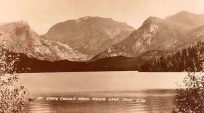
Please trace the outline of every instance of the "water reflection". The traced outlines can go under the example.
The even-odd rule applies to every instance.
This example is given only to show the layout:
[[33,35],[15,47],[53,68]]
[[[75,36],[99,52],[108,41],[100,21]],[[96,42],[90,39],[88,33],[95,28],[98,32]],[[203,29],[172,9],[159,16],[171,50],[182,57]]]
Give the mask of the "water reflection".
[[146,99],[145,103],[127,102],[89,102],[77,103],[61,101],[35,101],[25,106],[25,108],[24,113],[171,113],[173,108],[175,104],[175,99],[174,95],[170,95],[172,96],[152,96],[142,97],[145,101]]
[[[124,103],[118,102],[94,103],[91,102],[87,103],[73,103],[58,101],[48,101],[44,102],[40,101],[35,101],[25,106],[23,113],[172,113],[172,110],[175,105],[175,91],[173,95],[170,91],[163,90],[158,91],[158,89],[168,89],[177,88],[176,82],[181,82],[186,74],[187,73],[149,73],[127,72],[94,72],[90,73],[45,73],[21,74],[21,81],[30,92],[32,95],[36,96],[46,95],[51,93],[53,94],[57,94],[57,96],[65,96],[72,97],[77,95],[80,96],[101,97],[99,96],[111,97],[115,97],[119,96],[124,97],[133,97],[145,99],[146,101],[145,103],[123,102]],[[141,89],[157,89],[156,93],[151,90],[143,92]],[[82,93],[78,94],[74,93],[67,95],[68,92],[88,92],[89,93]],[[90,93],[99,91],[100,89],[101,93]],[[114,91],[112,92],[104,93],[104,91]],[[63,93],[59,95],[58,93]]]
[[33,103],[29,103],[28,106],[27,104],[24,112],[29,113],[51,113],[52,111],[52,107],[51,109],[50,104],[41,102],[31,102]]

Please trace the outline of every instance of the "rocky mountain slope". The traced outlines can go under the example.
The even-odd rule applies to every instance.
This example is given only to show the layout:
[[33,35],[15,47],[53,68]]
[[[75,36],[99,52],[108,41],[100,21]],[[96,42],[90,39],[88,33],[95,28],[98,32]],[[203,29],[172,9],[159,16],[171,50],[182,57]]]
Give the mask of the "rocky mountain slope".
[[78,61],[87,60],[89,57],[73,49],[69,46],[65,44],[55,41],[48,40],[43,38],[33,31],[26,22],[20,21],[18,22],[17,22],[2,24],[0,26],[0,42],[4,44],[5,48],[6,49],[13,52],[18,53],[23,53],[29,56],[30,57],[34,57],[41,60],[47,60],[52,61],[63,60]]
[[[149,17],[138,30],[136,30],[128,37],[119,43],[114,45],[96,56],[94,59],[99,59],[109,57],[117,56],[136,57],[140,56],[144,53],[153,51],[174,52],[175,52],[191,44],[193,44],[193,41],[197,41],[201,39],[195,38],[203,35],[201,29],[203,28],[200,26],[204,25],[204,21],[202,21],[203,17],[203,15],[196,15],[184,11],[177,13],[178,14],[165,18],[167,19],[162,19],[154,17]],[[195,36],[195,35],[199,35],[200,36]],[[184,19],[184,21],[181,20]],[[196,20],[199,19],[199,21]],[[154,56],[156,56],[155,53]]]
[[119,22],[115,21],[114,20],[109,18],[95,17],[85,17],[75,20],[70,20],[63,22],[57,24],[50,28],[48,32],[44,35],[45,39],[49,39],[61,42],[62,43],[69,45],[74,49],[78,50],[79,52],[93,56],[103,51],[113,45],[119,42],[127,37],[134,29],[124,23]]
[[[204,43],[196,43],[199,42],[204,42],[204,25],[203,16],[182,11],[172,16],[162,19],[155,17],[150,17],[146,19],[140,28],[133,31],[133,28],[123,23],[117,22],[109,18],[93,17],[86,17],[75,20],[70,20],[54,25],[44,36],[40,36],[31,29],[27,23],[22,21],[2,24],[0,26],[0,43],[4,44],[4,48],[16,56],[16,53],[20,55],[20,60],[16,65],[20,71],[28,67],[31,69],[30,72],[44,72],[67,71],[117,71],[140,70],[155,71],[152,67],[157,68],[156,64],[160,65],[159,71],[172,71],[182,71],[191,64],[191,58],[197,54],[191,51],[199,50],[201,53],[200,48],[203,48]],[[174,69],[179,61],[182,68],[178,67],[182,70]],[[168,64],[165,69],[163,70],[164,64]],[[189,62],[185,67],[183,62]],[[192,46],[193,44],[201,45],[203,46]],[[182,58],[187,58],[188,55],[188,61]],[[96,55],[91,61],[90,59],[95,55]],[[170,65],[174,63],[174,67]],[[192,50],[193,47],[197,49]],[[188,51],[186,53],[186,47]],[[193,55],[189,55],[190,52]],[[170,58],[174,60],[169,60]],[[168,62],[170,63],[163,63]]]

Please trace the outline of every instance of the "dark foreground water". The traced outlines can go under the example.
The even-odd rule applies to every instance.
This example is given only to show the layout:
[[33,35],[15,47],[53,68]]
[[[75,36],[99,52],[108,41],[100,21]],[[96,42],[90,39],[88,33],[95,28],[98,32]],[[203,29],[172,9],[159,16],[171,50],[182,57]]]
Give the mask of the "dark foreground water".
[[[64,94],[63,95],[57,94],[57,96],[44,96],[35,98],[39,100],[35,100],[26,105],[24,110],[23,113],[171,113],[173,108],[175,105],[175,94],[170,91],[151,91],[145,90],[147,91],[125,92],[106,92],[88,93]],[[70,100],[74,98],[75,96],[75,100]],[[83,100],[79,100],[80,97]],[[85,100],[88,98],[90,100]],[[101,100],[104,99],[105,97],[105,100]]]

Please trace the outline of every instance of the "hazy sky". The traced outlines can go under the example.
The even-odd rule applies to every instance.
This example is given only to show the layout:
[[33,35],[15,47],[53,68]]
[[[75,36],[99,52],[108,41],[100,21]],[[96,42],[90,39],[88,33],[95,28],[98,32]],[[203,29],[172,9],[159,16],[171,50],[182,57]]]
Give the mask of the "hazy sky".
[[27,21],[34,30],[41,34],[46,32],[51,26],[59,22],[71,19],[76,19],[85,16],[94,16],[109,17],[119,21],[125,22],[130,25],[136,28],[140,26],[145,19],[149,16],[155,16],[163,18],[164,17],[175,13],[181,10],[186,10],[195,13],[204,13],[204,0],[0,0],[0,22],[7,22],[14,21],[23,20]]

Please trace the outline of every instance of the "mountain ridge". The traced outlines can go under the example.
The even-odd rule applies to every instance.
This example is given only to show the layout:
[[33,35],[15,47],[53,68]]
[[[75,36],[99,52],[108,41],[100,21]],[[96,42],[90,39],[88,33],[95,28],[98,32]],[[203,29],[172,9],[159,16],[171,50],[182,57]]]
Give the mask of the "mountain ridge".
[[[51,27],[48,31],[43,37],[61,42],[71,46],[72,47],[80,52],[93,56],[101,52],[110,46],[115,44],[126,38],[134,29],[133,27],[127,25],[127,24],[120,22],[118,22],[110,18],[94,17],[85,17],[74,20],[68,20],[64,22],[59,23]],[[119,40],[116,39],[119,37]],[[103,45],[108,45],[106,46]]]
[[[187,24],[185,27],[184,23],[179,23],[180,21],[181,20],[174,22],[176,17],[180,19],[180,16],[184,17],[189,15],[194,17],[195,16],[199,16],[204,19],[203,17],[199,15],[193,14],[183,11],[171,16],[170,16],[165,19],[161,19],[156,17],[150,17],[146,19],[140,28],[134,31],[125,39],[117,44],[114,45],[109,48],[101,53],[97,55],[92,59],[98,59],[108,57],[117,56],[136,57],[140,56],[143,53],[147,51],[153,50],[172,51],[177,51],[182,48],[185,44],[189,44],[192,40],[190,39],[191,37],[187,35],[190,34],[192,30],[203,25],[204,25],[204,20],[200,23],[195,20],[194,21],[196,23],[195,26],[191,26]],[[193,21],[191,18],[190,21]]]
[[4,43],[5,48],[11,51],[18,53],[24,53],[31,57],[34,57],[43,60],[47,60],[52,61],[65,59],[70,60],[82,60],[83,56],[86,59],[87,56],[84,55],[76,51],[75,51],[67,45],[62,45],[64,44],[55,41],[49,40],[44,39],[35,32],[30,28],[29,24],[23,21],[17,21],[19,22],[6,23],[0,26],[0,41]]
[[[191,52],[191,46],[199,41],[204,42],[204,22],[202,21],[203,15],[195,14],[183,11],[163,19],[155,17],[148,17],[144,22],[141,27],[135,30],[123,23],[115,21],[111,18],[93,17],[88,16],[74,20],[68,20],[54,25],[50,30],[52,33],[41,36],[32,30],[27,22],[22,21],[4,24],[0,24],[0,42],[5,42],[6,49],[15,53],[23,54],[21,63],[25,66],[30,66],[39,71],[46,71],[39,68],[41,64],[45,67],[51,65],[53,65],[51,71],[112,71],[138,70],[140,65],[144,64],[144,68],[148,67],[150,71],[151,66],[147,63],[154,59],[154,65],[157,60],[161,58],[161,64],[163,59],[168,60],[166,57],[176,56],[181,51],[185,51],[185,48],[189,48]],[[63,39],[58,40],[58,34]],[[33,61],[31,63],[26,64],[26,61]],[[185,17],[186,21],[180,21]],[[61,69],[60,65],[65,66]],[[197,20],[194,18],[200,18]],[[67,40],[70,43],[66,43]]]

